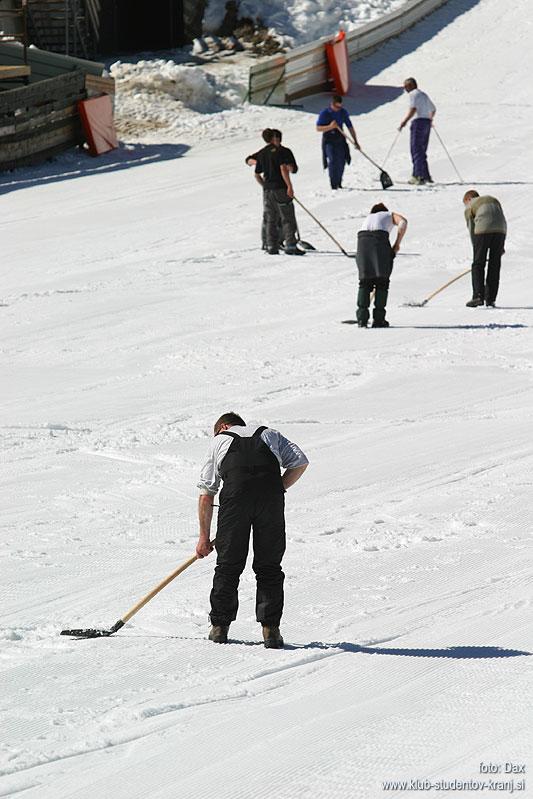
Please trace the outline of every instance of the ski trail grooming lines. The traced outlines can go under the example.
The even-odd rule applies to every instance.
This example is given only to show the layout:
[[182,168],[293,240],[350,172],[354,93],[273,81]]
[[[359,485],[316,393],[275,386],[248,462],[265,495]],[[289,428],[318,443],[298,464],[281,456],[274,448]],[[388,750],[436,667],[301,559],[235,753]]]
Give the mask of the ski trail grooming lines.
[[403,307],[423,307],[434,297],[449,286],[458,280],[471,272],[471,269],[469,268],[446,283],[431,294],[425,299],[421,302],[408,302],[403,304]]
[[447,156],[459,179],[461,184],[464,184],[464,181],[459,172],[446,147],[437,129],[433,125],[433,129]]
[[293,199],[322,229],[337,246],[346,257],[351,258],[354,257],[348,254],[348,253],[342,246],[334,237],[314,215],[294,196]]
[[380,174],[379,178],[383,189],[386,190],[394,185],[390,175],[362,150],[357,148],[354,144],[352,140],[339,128],[337,128],[347,141],[350,141],[356,150],[375,167],[380,170]]
[[166,577],[138,602],[108,630],[91,628],[87,629],[70,629],[62,630],[60,634],[73,637],[86,639],[88,638],[109,637],[119,630],[143,607],[165,587],[199,558],[196,554],[184,562]]

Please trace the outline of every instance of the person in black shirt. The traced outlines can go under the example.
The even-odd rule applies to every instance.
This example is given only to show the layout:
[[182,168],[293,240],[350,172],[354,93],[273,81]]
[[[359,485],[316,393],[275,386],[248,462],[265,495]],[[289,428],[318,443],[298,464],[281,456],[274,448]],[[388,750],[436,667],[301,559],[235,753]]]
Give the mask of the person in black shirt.
[[263,189],[264,212],[266,225],[267,250],[269,254],[279,254],[278,218],[281,222],[285,246],[285,253],[292,255],[304,255],[306,251],[300,250],[297,246],[297,227],[293,202],[294,193],[290,176],[297,171],[296,161],[290,149],[281,146],[281,132],[274,129],[266,129],[263,133],[263,138],[268,141],[267,145],[256,154],[255,177]]
[[[261,234],[262,250],[268,250],[266,233],[267,227],[267,220],[264,206],[261,227]],[[281,132],[274,129],[268,128],[264,130],[262,135],[266,143],[270,143],[271,135],[273,133],[278,135],[281,142]],[[278,237],[279,246],[283,246],[283,234],[281,222],[281,218],[278,213],[277,221]],[[246,156],[245,161],[247,166],[255,166],[257,162],[258,152]],[[294,160],[294,173],[297,172],[298,168]]]

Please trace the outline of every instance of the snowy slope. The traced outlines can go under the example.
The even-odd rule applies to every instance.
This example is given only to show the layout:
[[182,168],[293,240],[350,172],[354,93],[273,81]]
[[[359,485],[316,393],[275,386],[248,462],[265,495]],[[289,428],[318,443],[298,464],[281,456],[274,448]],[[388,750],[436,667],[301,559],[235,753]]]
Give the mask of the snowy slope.
[[[502,199],[510,227],[498,309],[467,309],[468,281],[459,281],[422,309],[403,307],[405,300],[420,300],[468,266],[470,255],[457,177],[434,137],[429,151],[435,187],[408,188],[409,161],[404,134],[387,164],[396,185],[384,195],[369,164],[356,158],[346,179],[347,191],[333,195],[321,170],[313,113],[326,99],[310,98],[304,110],[241,108],[239,127],[217,121],[216,141],[137,145],[88,163],[71,154],[51,165],[4,176],[2,201],[2,470],[0,665],[2,670],[0,796],[23,795],[30,798],[217,799],[405,796],[407,791],[382,785],[387,780],[486,780],[479,763],[502,764],[531,765],[531,500],[532,314],[529,233],[533,168],[529,155],[531,50],[527,0],[504,6],[496,0],[451,0],[442,11],[353,68],[356,87],[349,101],[362,145],[379,160],[388,149],[406,104],[394,88],[413,73],[438,105],[437,127],[466,180]],[[194,564],[113,638],[75,642],[57,635],[64,626],[108,626],[195,549],[196,478],[215,416],[228,409],[281,429],[307,451],[312,465],[287,497],[285,652],[260,647],[250,569],[242,576],[240,616],[231,629],[232,645],[219,648],[204,639],[213,558]],[[270,258],[257,250],[261,197],[243,161],[266,124],[281,126],[300,163],[296,192],[349,250],[370,204],[382,199],[409,218],[410,226],[395,268],[388,313],[393,329],[361,331],[340,321],[354,316],[354,267],[301,211],[298,215],[302,236],[323,251],[298,259]],[[506,790],[487,787],[476,796],[506,795]],[[458,794],[450,789],[423,791],[426,797]],[[522,796],[533,796],[528,773]]]

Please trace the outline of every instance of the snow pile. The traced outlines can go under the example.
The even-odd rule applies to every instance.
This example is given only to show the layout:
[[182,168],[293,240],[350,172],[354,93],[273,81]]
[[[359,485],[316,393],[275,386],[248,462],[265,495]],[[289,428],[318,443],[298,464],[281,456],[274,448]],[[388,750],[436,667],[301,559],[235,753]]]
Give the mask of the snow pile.
[[[258,0],[241,0],[238,7],[239,18],[248,17],[262,22],[285,46],[294,47],[334,33],[340,28],[350,31],[391,11],[395,10],[404,4],[404,0],[361,0],[351,3],[344,0],[272,0],[267,4]],[[204,27],[207,32],[215,32],[222,22],[225,12],[226,0],[210,0],[204,16]]]
[[[166,139],[184,138],[190,133],[194,139],[208,135],[211,139],[241,128],[243,103],[247,91],[250,55],[245,53],[210,61],[198,66],[162,59],[144,59],[134,63],[115,62],[109,70],[116,83],[116,120],[119,136],[127,140],[152,140],[164,130]],[[241,19],[247,17],[267,26],[269,33],[287,47],[304,43],[335,32],[340,27],[350,30],[401,6],[404,0],[363,0],[349,4],[336,0],[291,0],[287,4],[280,0],[273,0],[268,5],[252,0],[242,0],[237,10]],[[214,32],[219,28],[226,12],[226,0],[210,0],[204,16],[204,30]],[[190,58],[190,47],[186,51],[177,51],[175,59]],[[213,113],[218,115],[215,126],[212,117]]]
[[142,60],[136,63],[123,63],[119,61],[111,66],[110,71],[116,82],[116,114],[119,122],[126,120],[136,123],[138,127],[172,127],[180,123],[180,116],[184,113],[196,115],[214,113],[237,106],[242,102],[244,92],[241,75],[235,76],[235,70],[230,70],[230,74],[215,75],[202,68],[180,65],[171,60],[157,59],[155,60]]

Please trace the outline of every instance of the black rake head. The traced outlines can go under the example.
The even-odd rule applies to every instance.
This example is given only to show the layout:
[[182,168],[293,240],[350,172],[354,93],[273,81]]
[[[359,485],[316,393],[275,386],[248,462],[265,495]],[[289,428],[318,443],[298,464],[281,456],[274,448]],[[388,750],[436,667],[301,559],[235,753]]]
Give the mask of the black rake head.
[[403,307],[423,307],[427,304],[428,300],[427,299],[420,302],[412,301],[404,303],[403,302]]
[[105,637],[109,637],[119,630],[125,624],[121,619],[108,630],[91,628],[87,629],[71,629],[63,630],[59,633],[62,635],[83,639]]
[[78,638],[90,638],[107,637],[113,634],[111,630],[95,629],[68,629],[61,631],[60,635],[68,636]]
[[384,171],[381,171],[380,176],[380,181],[383,189],[385,190],[393,186],[393,182],[389,174]]

